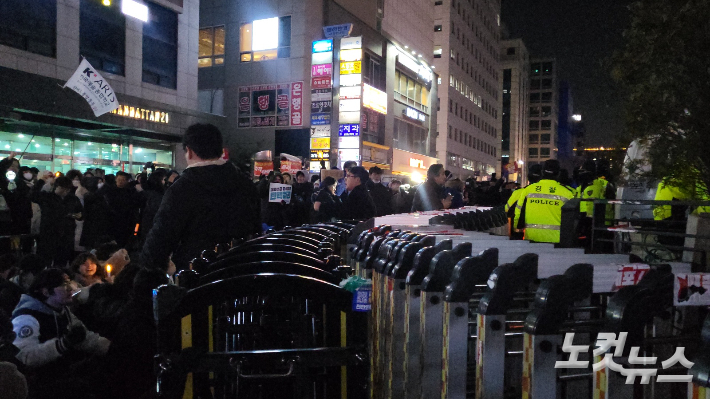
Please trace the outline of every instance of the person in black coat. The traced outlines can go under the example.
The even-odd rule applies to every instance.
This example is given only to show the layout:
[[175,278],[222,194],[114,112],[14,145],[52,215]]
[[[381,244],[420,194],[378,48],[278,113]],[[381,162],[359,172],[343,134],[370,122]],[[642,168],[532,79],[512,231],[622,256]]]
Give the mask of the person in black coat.
[[53,261],[55,267],[63,267],[74,258],[74,237],[77,220],[83,220],[83,208],[78,198],[70,193],[73,186],[71,180],[63,176],[59,176],[54,183],[53,191],[46,191],[42,189],[44,185],[35,185],[31,200],[39,205],[42,213],[37,253],[48,261]]
[[346,190],[341,195],[342,206],[341,219],[346,220],[365,220],[376,216],[376,206],[372,198],[365,185],[369,179],[367,171],[362,166],[357,166],[350,169],[346,175]]
[[[9,209],[9,212],[1,212],[5,215],[0,215],[0,236],[5,235],[12,235],[29,234],[31,225],[32,213],[31,201],[29,200],[30,190],[29,186],[25,184],[20,174],[20,165],[18,160],[14,158],[5,158],[0,163],[0,194]],[[14,173],[14,178],[11,182],[8,178],[8,171],[11,178]],[[2,252],[6,252],[10,248],[4,248]]]
[[381,168],[375,166],[369,169],[369,179],[365,184],[376,206],[376,216],[382,216],[394,213],[393,212],[391,202],[393,196],[389,189],[381,183],[382,176],[383,172]]
[[200,255],[203,250],[214,247],[217,243],[226,243],[234,239],[246,237],[260,230],[258,218],[258,200],[252,184],[234,165],[221,159],[223,148],[222,134],[215,126],[208,124],[196,124],[187,128],[183,138],[183,147],[188,166],[179,179],[166,191],[142,250],[140,263],[145,267],[167,270],[171,254],[177,270],[187,269],[190,261]]
[[293,185],[291,203],[293,214],[293,226],[299,226],[308,223],[310,220],[311,198],[313,194],[313,185],[307,181],[305,174],[301,171],[296,172],[296,183]]
[[83,177],[81,185],[87,189],[87,193],[84,196],[84,222],[80,241],[80,245],[88,248],[92,248],[96,247],[98,239],[109,234],[109,228],[111,221],[111,210],[105,197],[100,191],[98,185],[100,179],[97,177]]
[[103,381],[103,385],[98,397],[102,399],[116,399],[149,397],[148,393],[155,387],[154,366],[154,356],[157,351],[157,332],[153,315],[152,296],[152,290],[161,285],[169,283],[166,274],[154,269],[150,270],[143,269],[138,272],[133,281],[133,285],[129,300],[118,319],[117,328],[110,347],[105,359],[104,369],[109,373]]
[[333,177],[327,176],[320,185],[320,190],[315,199],[313,206],[315,213],[315,218],[316,222],[330,222],[338,220],[342,205],[339,197],[335,196],[336,186],[336,181]]
[[162,201],[165,191],[165,187],[163,182],[167,174],[165,169],[160,168],[151,173],[141,184],[143,191],[139,194],[142,198],[142,205],[140,229],[141,242],[144,242],[149,232],[152,228],[154,223],[154,219]]
[[120,171],[116,175],[116,186],[105,191],[105,196],[111,210],[111,221],[109,231],[120,246],[126,248],[134,232],[140,200],[134,188],[129,186],[130,174]]

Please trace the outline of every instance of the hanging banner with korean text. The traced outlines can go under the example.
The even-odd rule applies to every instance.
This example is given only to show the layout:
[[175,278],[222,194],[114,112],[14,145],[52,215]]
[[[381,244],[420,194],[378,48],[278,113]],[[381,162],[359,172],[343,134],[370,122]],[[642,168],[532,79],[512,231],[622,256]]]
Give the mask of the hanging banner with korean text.
[[82,59],[81,63],[69,80],[65,83],[64,88],[68,87],[83,97],[90,106],[96,117],[112,111],[118,109],[119,103],[113,90],[106,79],[103,78],[90,64],[86,59]]
[[275,127],[302,126],[302,96],[303,82],[248,86],[239,87],[239,96],[238,127]]

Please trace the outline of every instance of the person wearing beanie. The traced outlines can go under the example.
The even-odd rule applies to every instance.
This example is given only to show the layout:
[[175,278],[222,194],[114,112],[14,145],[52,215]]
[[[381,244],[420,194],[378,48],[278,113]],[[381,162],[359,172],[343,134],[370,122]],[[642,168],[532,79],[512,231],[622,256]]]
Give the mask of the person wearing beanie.
[[523,187],[516,190],[512,193],[505,206],[505,211],[509,218],[513,220],[512,228],[511,231],[516,230],[516,226],[518,225],[518,220],[515,216],[515,206],[521,195],[524,191],[529,185],[537,183],[541,179],[542,175],[542,165],[538,164],[530,165],[528,172],[528,178],[529,182],[528,186]]
[[575,198],[575,192],[557,181],[560,169],[559,161],[550,159],[545,161],[542,167],[542,179],[538,182],[527,186],[521,194],[517,202],[515,210],[515,217],[518,221],[518,226],[525,229],[524,235],[525,239],[537,242],[560,243],[561,210],[563,205],[570,199]]
[[340,198],[335,195],[336,189],[336,181],[333,177],[328,176],[321,182],[319,191],[315,199],[313,206],[315,213],[315,222],[330,222],[338,220],[341,205]]
[[13,331],[17,334],[13,344],[20,350],[16,357],[26,367],[34,372],[37,383],[30,386],[31,396],[36,399],[62,397],[83,397],[84,392],[77,388],[77,377],[71,373],[71,365],[80,360],[82,354],[105,355],[109,349],[110,341],[87,329],[84,325],[67,307],[72,301],[71,279],[63,270],[54,268],[44,270],[38,274],[29,289],[29,294],[23,294],[19,303],[12,314]]
[[365,220],[376,216],[376,206],[371,196],[366,187],[366,184],[369,179],[369,175],[365,168],[358,166],[353,166],[346,174],[346,190],[342,193],[340,197],[343,204],[341,215],[341,219],[346,220]]

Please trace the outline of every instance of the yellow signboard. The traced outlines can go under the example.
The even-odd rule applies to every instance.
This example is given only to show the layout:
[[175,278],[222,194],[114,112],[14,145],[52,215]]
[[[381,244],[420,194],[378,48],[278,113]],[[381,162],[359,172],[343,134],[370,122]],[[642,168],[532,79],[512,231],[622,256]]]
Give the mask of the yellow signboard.
[[348,62],[341,62],[340,65],[340,74],[343,75],[356,74],[360,74],[361,72],[361,61],[350,61]]
[[311,137],[310,148],[312,150],[330,149],[330,137],[313,137],[312,139]]

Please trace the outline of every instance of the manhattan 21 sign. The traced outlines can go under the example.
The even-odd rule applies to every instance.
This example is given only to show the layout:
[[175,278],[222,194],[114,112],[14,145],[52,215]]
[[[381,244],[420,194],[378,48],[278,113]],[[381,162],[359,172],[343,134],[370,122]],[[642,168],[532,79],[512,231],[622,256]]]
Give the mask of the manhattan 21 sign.
[[293,83],[239,87],[239,112],[238,127],[245,127],[302,126],[303,122],[302,118],[303,110],[302,98],[303,82],[295,82]]

